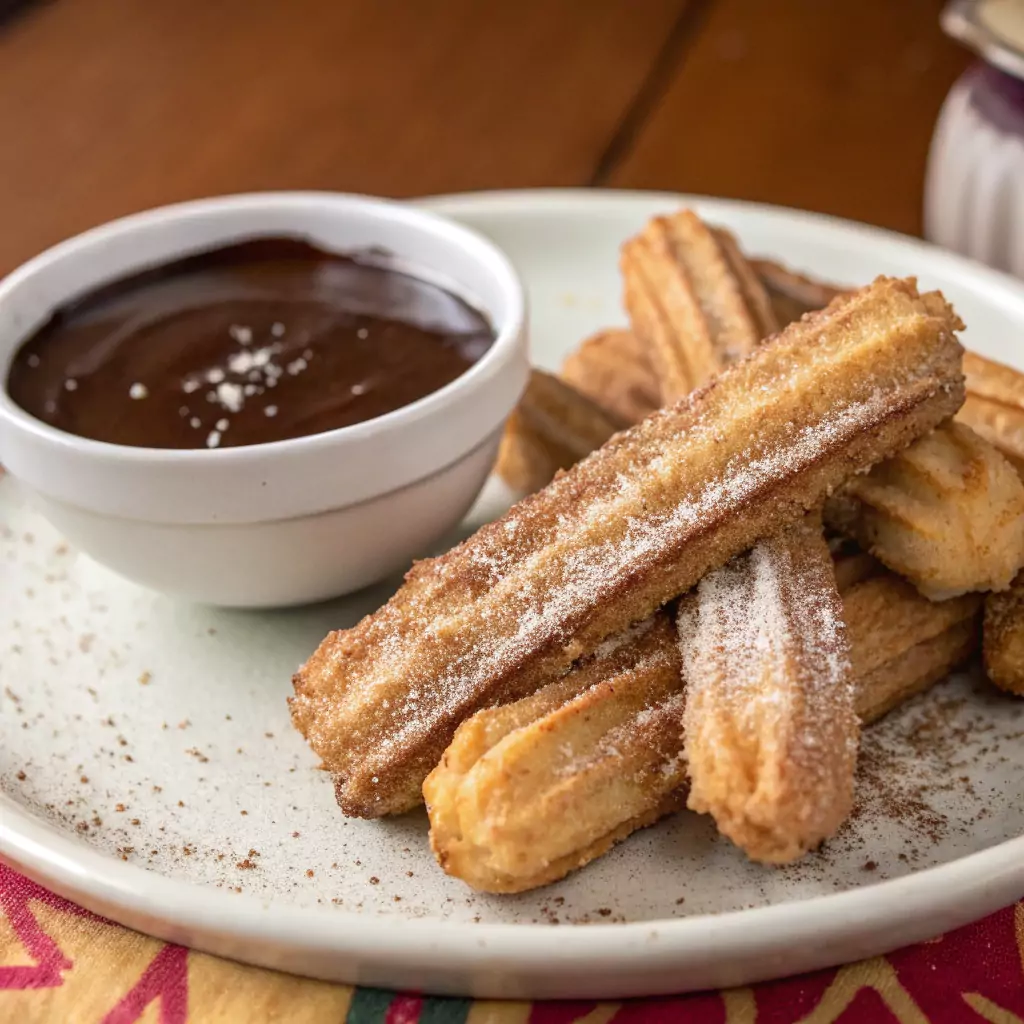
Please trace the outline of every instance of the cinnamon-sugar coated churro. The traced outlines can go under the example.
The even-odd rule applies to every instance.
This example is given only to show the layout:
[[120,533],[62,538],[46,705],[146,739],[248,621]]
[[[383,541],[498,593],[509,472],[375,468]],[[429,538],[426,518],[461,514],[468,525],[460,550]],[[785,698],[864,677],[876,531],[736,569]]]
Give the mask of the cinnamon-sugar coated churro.
[[561,378],[624,424],[632,425],[643,419],[661,405],[660,387],[642,343],[628,329],[608,329],[586,338],[565,360],[559,372]]
[[483,706],[518,699],[559,676],[575,659],[695,584],[705,573],[801,517],[847,477],[893,454],[955,412],[963,398],[956,314],[923,302],[912,281],[883,279],[784,331],[701,390],[621,435],[444,557],[417,564],[390,603],[352,629],[330,634],[294,679],[293,720],[334,775],[338,799],[346,813],[370,817],[400,811],[419,803],[421,782],[438,761],[459,723]]
[[720,831],[757,861],[781,863],[797,859],[833,833],[850,813],[859,734],[845,625],[832,562],[818,516],[810,516],[704,577],[695,590],[681,600],[678,617],[679,641],[687,693],[683,732],[691,786],[688,807],[712,815]]
[[[1013,368],[966,350],[963,361],[963,368],[966,380],[966,399],[956,418],[998,449],[1020,474],[1024,474],[1024,374]],[[784,326],[808,312],[823,308],[834,298],[848,290],[795,272],[772,260],[755,258],[749,262],[767,289],[778,323]]]
[[533,369],[526,390],[505,429],[495,470],[512,489],[527,494],[544,487],[560,470],[568,468],[602,445],[617,431],[628,424],[614,418],[587,397],[553,375]]
[[691,211],[684,210],[672,216],[653,219],[640,234],[623,245],[621,260],[626,307],[634,334],[641,340],[660,381],[662,401],[673,401],[703,385],[727,365],[751,353],[763,338],[778,328],[771,307],[756,275],[745,270],[745,264],[733,239],[726,232],[715,233]]
[[1004,590],[1024,564],[1024,486],[1015,470],[997,450],[963,423],[950,421],[865,475],[854,478],[826,504],[826,518],[832,527],[851,536],[880,561],[915,584],[925,595],[938,601],[970,591]]
[[[686,696],[675,637],[666,616],[660,616],[610,643],[604,653],[584,661],[563,679],[515,703],[479,712],[463,724],[424,787],[431,823],[431,845],[443,870],[485,892],[519,892],[549,883],[586,864],[632,832],[683,807],[686,797],[686,769],[681,725]],[[933,604],[891,573],[884,570],[867,585],[855,583],[842,598],[850,650],[854,709],[862,723],[869,724],[934,684],[965,661],[977,647],[979,596],[971,595],[941,604]]]
[[983,657],[986,671],[990,679],[1000,688],[1010,693],[1024,696],[1024,574],[1023,572],[1006,592],[988,595],[985,602],[983,637]]
[[431,824],[431,845],[442,868],[477,888],[494,892],[516,892],[546,884],[589,862],[630,833],[685,805],[685,773],[680,755],[679,729],[683,700],[679,660],[668,615],[661,613],[618,639],[614,652],[600,653],[561,680],[516,703],[478,713],[461,725],[440,763],[423,784]]

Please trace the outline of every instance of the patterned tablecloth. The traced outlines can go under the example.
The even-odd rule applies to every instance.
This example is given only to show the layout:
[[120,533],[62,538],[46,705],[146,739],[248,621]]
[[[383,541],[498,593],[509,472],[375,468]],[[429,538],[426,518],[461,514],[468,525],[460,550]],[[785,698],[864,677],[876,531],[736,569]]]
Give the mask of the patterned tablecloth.
[[160,942],[108,922],[56,896],[0,864],[0,1021],[15,1024],[130,1024],[137,1021],[158,1024],[285,1021],[300,1024],[457,1024],[633,1024],[640,1021],[733,1024],[896,1022],[903,1024],[952,1024],[963,1021],[1024,1024],[1024,902],[965,928],[888,956],[755,987],[677,997],[612,1003],[565,1002],[561,1003],[493,1002],[436,998],[321,983],[241,965]]

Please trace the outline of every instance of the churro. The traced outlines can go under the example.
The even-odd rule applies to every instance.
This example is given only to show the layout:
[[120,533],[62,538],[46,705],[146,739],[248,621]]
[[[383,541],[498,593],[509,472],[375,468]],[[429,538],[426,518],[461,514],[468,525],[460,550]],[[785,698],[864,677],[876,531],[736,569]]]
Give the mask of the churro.
[[[847,628],[853,674],[858,679],[863,679],[891,664],[912,648],[929,643],[946,632],[968,621],[976,621],[983,599],[980,594],[967,594],[943,602],[933,602],[919,594],[914,587],[894,574],[887,572],[880,576],[870,578],[854,585],[842,594],[844,615]],[[864,709],[858,706],[858,713],[864,718]]]
[[750,260],[750,265],[766,289],[776,318],[781,327],[799,319],[805,314],[825,307],[835,298],[848,290],[812,278],[791,270],[779,263],[769,259],[755,258]]
[[626,424],[616,419],[587,397],[553,375],[534,369],[519,404],[506,425],[495,470],[512,489],[527,494],[543,488],[560,470],[568,468],[600,446]]
[[[486,892],[519,892],[553,882],[597,857],[632,832],[684,806],[687,793],[682,728],[686,687],[680,676],[676,640],[663,612],[651,621],[608,644],[605,652],[583,661],[561,680],[515,703],[481,711],[463,724],[424,787],[431,824],[431,846],[445,871]],[[843,598],[853,672],[854,707],[863,724],[872,722],[941,679],[966,660],[977,646],[979,596],[971,595],[938,605],[884,569],[881,576],[853,587]]]
[[460,726],[452,743],[423,785],[431,826],[431,846],[443,869],[483,891],[516,892],[547,884],[601,855],[619,840],[685,804],[685,772],[680,754],[679,723],[683,705],[683,686],[670,618],[662,612],[619,639],[614,652],[596,655],[561,680],[516,703],[478,713]]
[[856,682],[858,714],[863,725],[869,725],[913,697],[925,692],[967,662],[978,649],[980,634],[977,614],[961,620],[927,641],[923,641],[909,648],[872,672],[860,677]]
[[648,616],[733,556],[797,520],[849,476],[893,454],[955,412],[963,397],[956,314],[926,306],[912,282],[880,278],[874,284],[791,326],[697,392],[626,431],[443,557],[418,563],[389,604],[351,629],[330,634],[294,678],[293,720],[335,777],[337,797],[345,813],[374,817],[407,809],[419,802],[421,786],[461,722],[483,706],[513,701],[549,683],[605,638]]
[[[1020,474],[1024,475],[1024,375],[1013,368],[965,350],[963,364],[966,381],[966,399],[956,418],[971,427],[977,434],[996,447]],[[749,262],[767,290],[778,322],[782,326],[799,319],[804,314],[824,307],[834,298],[849,291],[792,271],[772,260],[754,258]]]
[[[747,258],[734,235],[722,226],[710,228],[715,240],[742,295],[756,339],[751,342],[750,337],[746,336],[745,317],[741,328],[744,332],[737,352],[735,344],[731,349],[727,342],[719,341],[717,345],[724,364],[745,354],[767,337],[776,332],[791,321],[780,322],[776,314],[767,288],[754,267]],[[827,301],[817,308],[824,308]]]
[[559,372],[562,379],[604,409],[610,416],[627,424],[637,423],[661,405],[659,384],[642,344],[628,329],[607,329],[588,337],[565,359]]
[[972,427],[977,433],[996,447],[1014,466],[1018,473],[1024,474],[1024,375],[1011,368],[965,351],[964,363],[967,391],[967,398],[958,415],[958,419]]
[[824,506],[828,525],[853,537],[885,565],[911,581],[925,595],[937,601],[971,591],[1005,590],[1024,563],[1024,485],[1009,462],[990,444],[963,423],[950,421],[865,475],[854,478]]
[[1024,696],[1024,573],[1021,573],[1005,593],[991,594],[986,597],[983,624],[983,660],[987,675],[998,687],[1010,693]]
[[850,813],[859,733],[846,635],[832,562],[818,516],[810,516],[704,577],[679,606],[678,631],[687,698],[684,720],[685,753],[690,775],[689,808],[713,816],[719,829],[754,860],[779,864],[797,859],[833,833]]
[[773,333],[777,327],[771,307],[755,275],[736,268],[746,266],[733,240],[726,232],[714,232],[691,211],[684,210],[672,216],[652,219],[641,233],[623,245],[621,257],[625,302],[633,331],[643,343],[659,379],[663,402],[673,401],[703,385],[728,364],[748,355],[766,335]]
[[933,602],[920,595],[915,588],[894,574],[887,572],[856,584],[843,593],[843,604],[857,694],[857,713],[864,725],[873,722],[903,702],[931,687],[968,660],[977,649],[980,641],[979,616],[983,598],[978,594],[968,594],[942,602]]

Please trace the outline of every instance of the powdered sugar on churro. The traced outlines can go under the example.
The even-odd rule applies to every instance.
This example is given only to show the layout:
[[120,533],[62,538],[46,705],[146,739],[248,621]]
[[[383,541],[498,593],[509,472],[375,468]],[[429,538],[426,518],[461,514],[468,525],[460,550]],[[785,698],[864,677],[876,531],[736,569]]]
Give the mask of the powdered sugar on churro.
[[824,839],[844,820],[850,805],[858,736],[853,680],[840,601],[817,517],[788,529],[705,577],[694,592],[681,603],[678,622],[680,653],[689,691],[685,722],[686,751],[691,770],[690,807],[713,814],[721,829],[756,859],[779,861],[793,859]]
[[[645,492],[660,485],[668,487],[675,468],[667,456],[654,457],[643,474],[621,474],[610,496],[592,505],[584,524],[587,533],[596,533],[619,516],[625,529],[609,540],[589,546],[565,546],[564,552],[545,549],[516,565],[517,573],[504,576],[488,552],[486,568],[494,587],[478,599],[477,610],[482,617],[496,621],[507,617],[510,608],[518,609],[514,630],[488,632],[466,655],[443,666],[432,680],[431,705],[450,694],[453,701],[465,692],[473,676],[485,676],[506,670],[539,645],[571,643],[579,610],[599,603],[669,549],[697,532],[703,522],[751,499],[769,481],[801,470],[831,444],[840,443],[877,419],[884,411],[886,396],[879,392],[816,425],[795,431],[791,442],[760,454],[743,452],[720,478],[715,479],[661,516],[644,516]],[[389,739],[401,744],[431,724],[418,715],[418,698],[406,702],[406,721]],[[441,639],[456,626],[455,616],[441,616],[426,626],[428,632]],[[567,533],[576,525],[568,515],[562,521]],[[636,509],[639,514],[622,517],[623,506]],[[553,577],[560,585],[551,587]]]
[[[672,788],[685,783],[686,767],[681,748],[681,733],[679,726],[687,698],[681,683],[676,692],[632,714],[624,713],[618,723],[598,738],[590,748],[582,749],[567,745],[564,749],[565,760],[556,767],[556,778],[576,778],[601,766],[618,765],[622,774],[638,781],[652,775],[659,776],[659,795],[664,795]],[[650,671],[650,665],[641,668]]]
[[[720,683],[724,686],[720,696],[736,705],[736,711],[753,711],[752,704],[782,705],[800,694],[784,684],[797,660],[811,685],[821,688],[825,698],[832,696],[839,705],[853,699],[844,629],[834,585],[815,577],[798,577],[791,553],[780,545],[763,541],[747,553],[706,576],[697,587],[697,597],[679,617],[680,646],[694,693]],[[698,671],[713,660],[721,660],[728,674],[711,680]],[[817,737],[806,736],[805,743],[817,746]]]

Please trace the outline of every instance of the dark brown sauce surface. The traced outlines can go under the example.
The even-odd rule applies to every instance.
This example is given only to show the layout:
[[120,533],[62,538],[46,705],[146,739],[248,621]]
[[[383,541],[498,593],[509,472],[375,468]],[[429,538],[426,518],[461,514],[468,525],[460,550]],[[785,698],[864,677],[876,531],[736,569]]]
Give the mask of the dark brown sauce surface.
[[297,239],[266,238],[201,253],[109,284],[59,309],[16,353],[7,380],[7,392],[20,407],[44,422],[78,436],[130,446],[185,449],[249,445],[309,435],[373,419],[434,392],[464,373],[492,345],[495,333],[480,313],[444,289],[378,264],[325,252]]

